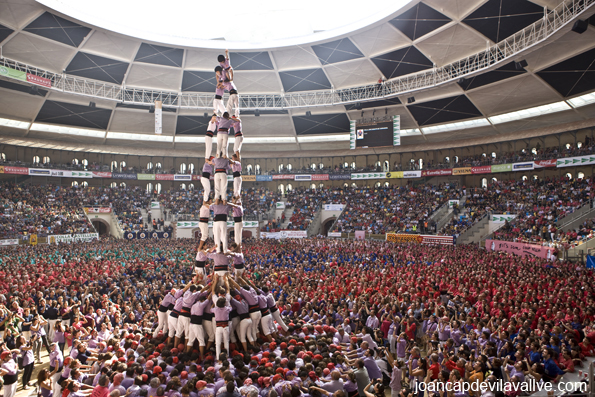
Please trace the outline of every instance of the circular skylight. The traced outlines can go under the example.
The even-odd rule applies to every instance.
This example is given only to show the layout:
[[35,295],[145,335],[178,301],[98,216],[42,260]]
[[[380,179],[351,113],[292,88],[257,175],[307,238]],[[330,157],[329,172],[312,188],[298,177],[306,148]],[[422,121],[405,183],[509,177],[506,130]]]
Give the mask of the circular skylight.
[[225,48],[237,50],[275,48],[315,42],[329,39],[362,29],[390,16],[413,0],[300,0],[296,1],[278,0],[232,0],[209,2],[202,0],[110,0],[92,1],[70,0],[36,0],[41,4],[85,23],[126,35],[159,43],[183,46],[220,49]]

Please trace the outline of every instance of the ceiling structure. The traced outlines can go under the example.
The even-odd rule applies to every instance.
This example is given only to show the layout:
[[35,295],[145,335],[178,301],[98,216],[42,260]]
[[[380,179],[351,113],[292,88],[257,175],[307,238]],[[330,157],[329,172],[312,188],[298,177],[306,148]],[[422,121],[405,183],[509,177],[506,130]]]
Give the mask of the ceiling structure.
[[[539,127],[585,120],[595,117],[595,105],[558,107],[555,111],[540,110],[512,120],[501,115],[551,104],[566,104],[574,98],[595,91],[595,17],[590,17],[587,31],[580,35],[568,27],[547,43],[523,55],[528,65],[520,69],[512,62],[473,77],[411,94],[354,105],[243,112],[244,150],[254,154],[266,147],[266,151],[319,150],[348,149],[349,121],[363,117],[401,115],[402,145],[439,142],[465,138],[493,136]],[[276,94],[356,87],[439,67],[474,54],[543,18],[544,13],[560,4],[561,0],[417,0],[386,20],[354,33],[313,44],[266,50],[231,51],[230,56],[240,94]],[[121,35],[88,25],[60,14],[32,0],[0,0],[0,45],[4,57],[51,71],[124,86],[179,92],[214,92],[214,68],[219,50],[168,46]],[[164,108],[162,137],[154,137],[154,118],[147,106],[132,105],[63,93],[52,89],[40,89],[32,96],[28,87],[3,78],[0,82],[0,118],[29,123],[28,127],[17,129],[0,127],[0,135],[54,141],[127,147],[200,149],[208,118],[201,109]],[[49,126],[71,127],[60,130]],[[407,103],[412,95],[416,101]],[[446,124],[453,128],[438,128]]]

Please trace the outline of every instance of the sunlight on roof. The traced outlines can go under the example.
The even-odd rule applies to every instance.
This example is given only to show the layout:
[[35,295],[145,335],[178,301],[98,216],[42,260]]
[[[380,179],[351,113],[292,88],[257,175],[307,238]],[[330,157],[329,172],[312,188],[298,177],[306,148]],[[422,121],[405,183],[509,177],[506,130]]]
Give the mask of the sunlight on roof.
[[384,19],[398,11],[412,0],[377,0],[367,1],[345,0],[302,0],[293,2],[274,0],[228,0],[224,2],[209,2],[197,0],[171,0],[167,1],[145,0],[37,0],[37,2],[78,20],[107,30],[142,39],[166,44],[204,48],[259,49],[297,45],[325,40],[359,30]]

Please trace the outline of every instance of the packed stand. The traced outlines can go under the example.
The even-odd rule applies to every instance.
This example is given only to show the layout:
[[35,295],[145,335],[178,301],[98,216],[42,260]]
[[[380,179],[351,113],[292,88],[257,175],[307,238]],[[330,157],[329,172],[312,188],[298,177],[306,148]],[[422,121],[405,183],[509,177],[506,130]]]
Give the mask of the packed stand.
[[37,234],[39,238],[51,235],[89,233],[95,231],[85,214],[82,205],[84,201],[84,191],[80,189],[63,187],[51,185],[42,186],[28,185],[17,185],[13,183],[4,183],[0,186],[2,193],[0,200],[0,239],[21,239],[32,234]]

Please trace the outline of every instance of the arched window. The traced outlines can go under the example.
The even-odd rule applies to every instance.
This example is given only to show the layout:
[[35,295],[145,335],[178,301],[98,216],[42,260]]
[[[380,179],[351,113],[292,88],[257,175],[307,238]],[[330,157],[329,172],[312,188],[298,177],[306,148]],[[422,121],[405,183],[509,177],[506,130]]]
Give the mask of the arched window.
[[497,178],[493,177],[492,180],[493,184],[494,183],[498,181]]
[[148,162],[146,166],[147,171],[148,170],[151,170],[153,168],[153,164],[152,162]]
[[281,173],[282,173],[284,169],[284,165],[282,164],[281,163],[278,167],[278,172]]
[[0,153],[0,160],[2,161],[6,161],[6,154],[4,153]]
[[324,187],[324,184],[322,183],[320,183],[318,187],[321,191]]
[[51,157],[45,156],[43,158],[43,164],[45,165],[50,164],[50,158]]
[[528,179],[529,178],[525,175],[523,175],[522,178],[523,181],[527,181]]
[[324,164],[323,163],[319,163],[318,167],[321,171],[324,167]]
[[161,194],[161,187],[162,189],[161,183],[156,183],[155,185],[155,189],[159,195],[160,192]]
[[283,194],[285,193],[285,186],[283,184],[279,184],[281,185],[278,185],[278,189],[282,195]]
[[250,164],[249,163],[246,167],[247,174],[252,174],[253,170],[253,166]]
[[188,166],[188,173],[190,174],[194,174],[195,167],[194,163],[189,163]]
[[194,183],[193,185],[192,183],[188,185],[188,190],[193,191],[195,188]]
[[84,169],[87,169],[88,165],[88,161],[87,159],[83,159],[81,162],[82,166],[83,164]]
[[317,164],[313,163],[310,165],[310,169],[315,170],[316,170],[316,165]]
[[567,150],[571,148],[571,144],[569,143],[568,142],[565,146],[565,147]]
[[116,182],[112,182],[110,185],[110,188],[117,188],[117,184]]
[[387,181],[385,182],[384,183],[384,187],[386,187],[386,188],[390,187],[390,183]]
[[162,168],[162,164],[159,162],[158,161],[155,165],[155,169],[157,170],[161,170]]
[[356,188],[357,186],[355,182],[354,181],[351,185],[352,188]]
[[343,186],[344,188],[348,188],[349,187],[348,183],[344,183]]
[[379,161],[377,161],[375,165],[377,171],[378,169],[378,172],[381,168],[381,162]]
[[113,172],[118,170],[118,165],[117,161],[112,161],[110,165],[110,170]]
[[377,188],[381,187],[381,182],[376,182],[375,185],[376,189]]
[[33,156],[33,164],[39,164],[40,162],[40,157],[38,156]]
[[345,169],[349,168],[349,164],[346,162],[344,162],[343,167]]
[[125,182],[121,182],[119,185],[119,187],[124,189],[125,187],[126,189],[126,184]]
[[292,165],[291,164],[287,164],[287,170],[290,171],[292,170]]
[[310,187],[312,190],[316,190],[316,184],[312,183],[310,186]]
[[538,175],[533,175],[533,180],[536,181],[539,179]]
[[356,169],[356,164],[357,163],[353,162],[351,164],[351,169],[354,170]]
[[537,155],[537,150],[536,148],[532,148],[531,151],[531,152],[533,155]]
[[487,178],[482,178],[481,183],[481,187],[483,188],[487,188],[488,184]]
[[71,184],[71,186],[76,188],[78,187],[78,183],[77,181],[73,181]]
[[446,156],[444,160],[445,162],[446,163],[450,163],[450,157]]
[[420,158],[418,161],[420,171],[422,169],[423,169],[424,162],[423,159]]
[[565,178],[569,179],[567,180],[571,180],[573,179],[573,175],[570,173],[566,173],[565,176]]
[[[153,192],[153,185],[150,181],[148,184],[147,182],[146,188],[146,192],[150,194]],[[115,182],[114,183],[115,185]]]
[[577,148],[580,148],[578,149],[582,148],[583,144],[582,142],[577,142]]
[[182,190],[186,190],[186,185],[187,184],[183,183],[180,185],[180,189]]
[[496,152],[492,152],[491,156],[492,158],[496,158],[497,157]]
[[259,164],[256,164],[255,167],[255,173],[256,175],[260,175],[261,173],[261,168]]
[[459,157],[457,156],[454,157],[454,162],[457,163],[459,162]]
[[81,182],[80,186],[84,188],[88,187],[88,182],[86,181],[82,181],[84,182]]
[[482,153],[482,157],[485,157],[483,158],[487,157],[486,153]]
[[580,180],[584,179],[585,175],[583,172],[578,172],[577,177],[577,179],[582,179]]
[[385,160],[387,161],[384,161],[383,166],[383,170],[384,172],[388,172],[390,170],[389,167],[390,167],[389,165],[389,161]]
[[186,171],[187,167],[186,163],[181,163],[179,168],[179,172],[180,174],[184,174]]
[[521,153],[525,154],[526,153],[526,149],[523,148],[521,151]]
[[287,192],[292,191],[293,189],[292,185],[290,184],[288,184],[286,188]]
[[79,164],[79,160],[75,158],[74,159],[73,158],[71,162],[72,164],[73,165],[77,165]]
[[127,165],[125,161],[121,161],[120,164],[120,170],[123,171],[126,169],[126,165]]

